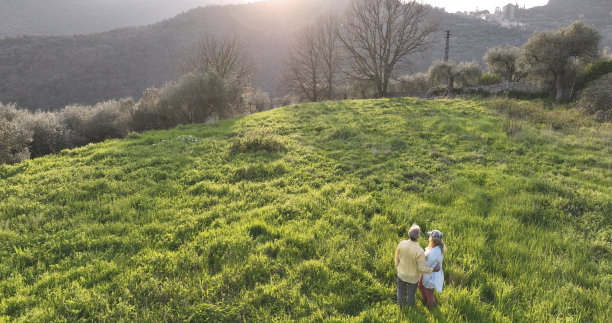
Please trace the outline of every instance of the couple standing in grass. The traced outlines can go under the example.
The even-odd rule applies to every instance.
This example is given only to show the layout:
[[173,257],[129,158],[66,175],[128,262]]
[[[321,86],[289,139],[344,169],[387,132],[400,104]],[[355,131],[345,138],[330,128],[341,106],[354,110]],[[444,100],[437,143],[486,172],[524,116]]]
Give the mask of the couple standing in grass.
[[401,309],[404,305],[413,306],[415,302],[415,297],[416,289],[418,288],[427,304],[430,308],[436,305],[434,294],[434,288],[440,292],[442,292],[444,278],[442,268],[442,262],[446,249],[444,242],[442,240],[442,234],[439,230],[434,230],[427,233],[429,237],[429,245],[425,251],[421,248],[418,242],[421,231],[419,225],[413,224],[409,231],[410,240],[404,240],[399,243],[395,253],[395,263],[397,270],[397,301]]

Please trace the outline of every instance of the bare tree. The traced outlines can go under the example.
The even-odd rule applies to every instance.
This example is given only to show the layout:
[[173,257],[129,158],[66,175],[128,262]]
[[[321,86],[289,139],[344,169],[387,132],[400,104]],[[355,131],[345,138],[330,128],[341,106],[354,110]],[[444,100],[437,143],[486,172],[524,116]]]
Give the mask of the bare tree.
[[381,97],[388,95],[389,80],[397,69],[405,69],[409,63],[408,58],[410,54],[425,51],[433,41],[427,37],[437,29],[437,19],[428,19],[429,7],[414,1],[404,3],[399,0],[351,0],[350,4],[339,30],[339,38],[345,51],[350,67],[346,72],[351,77],[370,82],[376,87],[377,95]]
[[320,54],[322,61],[323,72],[326,84],[326,91],[325,96],[329,99],[333,99],[335,96],[334,89],[337,82],[340,68],[341,60],[338,35],[338,17],[334,14],[329,14],[319,18],[316,23],[318,34],[318,39]]
[[183,63],[183,74],[178,81],[167,85],[159,98],[158,105],[168,111],[173,111],[173,123],[186,123],[203,122],[212,118],[224,118],[242,112],[244,105],[242,95],[250,85],[252,72],[248,56],[237,37],[219,38],[209,34],[200,39],[194,46],[190,55],[186,57]]
[[296,94],[306,100],[315,102],[319,101],[322,90],[323,77],[321,56],[319,54],[319,49],[316,30],[314,26],[306,26],[296,34],[296,40],[290,51],[284,67],[284,81],[289,88]]
[[340,58],[337,37],[337,18],[333,15],[327,15],[319,18],[314,25],[307,26],[298,32],[296,39],[285,62],[283,79],[292,92],[309,101],[318,101],[322,99],[332,99],[334,95],[334,88],[339,70]]
[[213,74],[223,80],[234,83],[248,83],[252,74],[246,51],[242,46],[236,36],[227,38],[218,38],[209,34],[203,37],[193,46],[191,54],[185,60],[183,66],[183,73],[188,73]]

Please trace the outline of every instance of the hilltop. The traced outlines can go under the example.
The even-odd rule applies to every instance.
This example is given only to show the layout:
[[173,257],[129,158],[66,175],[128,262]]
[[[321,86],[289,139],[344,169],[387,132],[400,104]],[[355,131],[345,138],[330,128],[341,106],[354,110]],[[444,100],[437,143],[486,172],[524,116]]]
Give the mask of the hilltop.
[[[383,99],[301,104],[216,123],[182,126],[171,130],[132,134],[124,140],[112,140],[0,168],[0,320],[35,321],[284,321],[288,320],[429,321],[602,321],[612,316],[612,251],[611,125],[586,122],[572,109],[550,111],[540,102],[511,101]],[[430,312],[421,304],[402,314],[394,303],[395,284],[394,249],[414,221],[425,230],[440,229],[449,249],[444,261],[446,284],[437,309]]]

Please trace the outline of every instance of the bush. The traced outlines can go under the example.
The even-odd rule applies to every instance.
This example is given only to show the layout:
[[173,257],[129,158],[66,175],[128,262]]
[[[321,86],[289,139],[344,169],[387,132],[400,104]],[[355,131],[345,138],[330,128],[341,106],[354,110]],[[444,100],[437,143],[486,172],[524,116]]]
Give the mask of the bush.
[[510,120],[523,120],[547,125],[556,130],[567,128],[583,124],[584,119],[576,109],[559,107],[553,110],[548,109],[542,102],[536,101],[520,101],[512,99],[503,99],[500,98],[487,101],[487,107],[506,117],[506,121],[507,125],[504,125],[506,131],[517,129],[516,124],[521,125],[521,123],[514,123]]
[[585,111],[590,114],[594,114],[599,120],[608,121],[612,120],[612,73],[608,73],[592,83],[583,90],[580,97],[579,106]]
[[68,131],[68,146],[75,147],[82,146],[88,143],[86,134],[88,122],[92,114],[91,108],[86,108],[82,106],[74,105],[70,105],[59,111],[59,119],[61,124],[63,124]]
[[201,73],[195,72],[183,75],[178,82],[169,84],[161,90],[158,103],[162,116],[166,118],[166,128],[174,126],[178,124],[199,123],[208,121],[212,119],[222,119],[234,116],[244,112],[248,112],[243,100],[242,96],[245,91],[245,87],[238,83],[227,81],[213,73]]
[[39,112],[29,116],[28,121],[28,126],[32,133],[32,141],[30,146],[30,150],[32,157],[38,157],[58,152],[63,149],[71,147],[70,136],[70,131],[61,121],[58,113],[54,112]]
[[427,73],[416,73],[409,75],[404,75],[398,78],[398,92],[405,94],[414,94],[421,95],[426,94],[430,87],[430,84]]
[[28,112],[16,109],[14,105],[4,105],[0,103],[0,163],[16,163],[29,158],[30,154],[28,147],[32,140],[32,132],[27,126],[26,119],[27,121]]
[[232,151],[237,152],[254,152],[258,151],[277,152],[284,151],[286,148],[284,139],[268,128],[257,128],[248,132],[242,136],[235,139],[232,145]]
[[501,83],[501,79],[499,75],[495,74],[482,74],[480,78],[480,85],[492,85]]
[[482,70],[480,66],[476,62],[472,61],[473,62],[462,62],[456,66],[455,70],[456,76],[455,82],[456,81],[460,87],[464,87],[479,86],[480,78],[482,74]]
[[264,92],[257,88],[248,87],[242,95],[243,103],[245,107],[245,112],[259,112],[267,110],[271,108],[272,104],[270,99],[268,93]]
[[599,61],[591,64],[587,66],[584,73],[581,78],[580,78],[576,87],[578,89],[582,89],[589,85],[592,82],[602,77],[607,74],[612,73],[612,60],[602,60],[604,61]]
[[91,109],[91,115],[85,122],[85,130],[84,135],[88,143],[93,142],[99,142],[111,138],[123,138],[129,133],[130,105],[130,100],[125,100],[123,101],[110,101],[99,103]]
[[131,116],[129,126],[130,129],[137,132],[141,132],[154,129],[166,129],[170,127],[163,121],[168,119],[167,115],[160,108],[158,103],[161,92],[161,90],[154,88],[148,88],[143,93],[142,98],[131,108]]
[[372,98],[376,96],[376,90],[374,86],[371,82],[353,79],[352,79],[344,87],[340,87],[336,90],[338,91],[338,95],[344,99],[363,99]]

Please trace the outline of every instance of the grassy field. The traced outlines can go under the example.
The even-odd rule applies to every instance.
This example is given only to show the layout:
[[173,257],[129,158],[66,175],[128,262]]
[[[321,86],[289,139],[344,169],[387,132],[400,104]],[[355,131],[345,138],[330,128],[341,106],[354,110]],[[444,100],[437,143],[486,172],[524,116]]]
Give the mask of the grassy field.
[[[527,321],[600,322],[612,317],[612,126],[584,122],[570,126],[579,116],[571,111],[551,112],[537,102],[446,100],[385,99],[297,105],[208,125],[195,125],[138,134],[0,168],[0,321],[267,321],[312,320],[366,321]],[[428,311],[417,295],[417,307],[401,312],[394,303],[396,272],[392,262],[395,248],[414,221],[424,230],[440,229],[449,249],[444,261],[445,287],[436,310]]]

